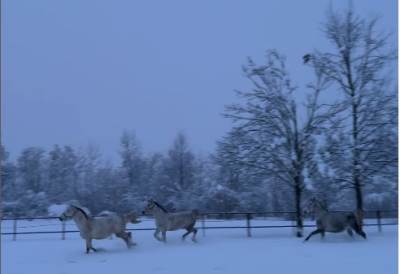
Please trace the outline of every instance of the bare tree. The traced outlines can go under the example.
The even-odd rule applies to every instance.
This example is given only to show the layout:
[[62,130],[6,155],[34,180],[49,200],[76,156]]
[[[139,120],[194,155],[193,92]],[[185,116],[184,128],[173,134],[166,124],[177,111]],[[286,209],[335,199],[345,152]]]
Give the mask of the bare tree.
[[212,159],[217,168],[215,181],[218,183],[218,187],[223,191],[225,196],[231,195],[231,205],[225,201],[224,210],[228,210],[265,211],[282,211],[291,210],[292,206],[288,203],[287,194],[290,190],[286,184],[282,184],[277,180],[267,177],[264,169],[258,168],[246,161],[248,151],[245,146],[252,144],[252,137],[243,128],[232,128],[217,144],[216,152]]
[[[396,153],[390,151],[385,145],[388,135],[392,135],[396,117],[395,112],[395,106],[391,105],[396,99],[389,85],[391,76],[389,62],[395,58],[395,54],[388,49],[388,42],[389,36],[377,31],[377,19],[365,20],[355,15],[351,7],[343,13],[328,10],[327,19],[323,30],[328,40],[334,48],[333,52],[322,53],[317,51],[310,55],[307,60],[312,60],[311,65],[315,67],[325,67],[322,71],[323,75],[335,84],[342,91],[342,105],[346,107],[344,112],[339,115],[342,123],[334,125],[333,130],[349,139],[348,141],[336,142],[341,148],[331,149],[331,163],[336,161],[335,165],[342,170],[336,180],[343,182],[344,186],[354,189],[357,210],[361,215],[363,211],[363,186],[376,174],[389,165],[397,165],[397,158]],[[347,167],[337,160],[349,160]]]
[[249,173],[252,170],[248,170],[247,165],[243,165],[241,161],[242,155],[245,152],[242,147],[245,141],[246,136],[245,132],[238,129],[232,129],[227,135],[222,138],[222,140],[218,141],[215,155],[213,159],[215,163],[219,168],[219,176],[223,177],[218,179],[219,183],[223,181],[232,189],[236,191],[242,190],[246,180],[244,179],[249,177]]
[[[296,212],[297,236],[301,238],[303,225],[301,203],[305,185],[305,178],[306,163],[314,156],[315,146],[314,135],[319,133],[323,124],[339,109],[335,108],[327,108],[319,102],[320,92],[327,88],[328,82],[322,71],[324,66],[315,66],[316,81],[308,86],[310,91],[307,97],[304,111],[299,110],[295,97],[296,88],[292,85],[285,64],[285,58],[275,51],[268,51],[266,65],[256,65],[250,58],[244,70],[245,74],[255,87],[250,91],[244,92],[236,92],[243,101],[241,103],[228,106],[225,115],[236,123],[235,131],[240,134],[240,153],[236,153],[236,160],[263,173],[271,181],[278,181],[287,184],[293,192],[286,195],[294,198],[294,207]],[[305,117],[300,116],[305,111]]]

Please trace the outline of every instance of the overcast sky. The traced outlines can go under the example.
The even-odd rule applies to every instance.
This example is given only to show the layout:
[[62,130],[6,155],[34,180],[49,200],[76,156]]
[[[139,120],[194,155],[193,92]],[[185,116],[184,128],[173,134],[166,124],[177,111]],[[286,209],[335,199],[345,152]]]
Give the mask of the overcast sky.
[[[268,0],[256,1],[207,0],[195,1],[69,0],[2,0],[2,140],[13,158],[26,146],[41,146],[48,149],[54,144],[81,146],[91,143],[99,145],[106,158],[116,160],[119,140],[123,130],[135,130],[145,152],[167,151],[178,130],[186,133],[194,150],[205,154],[215,149],[215,142],[231,127],[230,122],[221,116],[225,105],[234,101],[233,89],[246,89],[250,85],[242,75],[241,67],[249,55],[261,62],[266,49],[276,48],[287,56],[289,69],[296,83],[301,86],[310,72],[302,65],[301,55],[315,48],[326,48],[326,43],[320,30],[330,1],[315,0],[297,1]],[[359,0],[353,2],[357,12],[363,16],[380,15],[382,29],[397,34],[397,0]],[[347,7],[348,1],[332,1],[335,8]]]

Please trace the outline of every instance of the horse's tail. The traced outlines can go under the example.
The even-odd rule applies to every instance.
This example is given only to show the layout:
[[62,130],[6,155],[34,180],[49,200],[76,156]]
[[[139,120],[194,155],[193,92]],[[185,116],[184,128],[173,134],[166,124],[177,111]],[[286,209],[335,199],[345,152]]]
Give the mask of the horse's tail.
[[355,213],[349,213],[347,217],[348,220],[351,227],[357,232],[361,231],[362,230],[359,220],[356,215]]
[[364,238],[365,240],[367,237],[365,233],[362,228],[362,223],[359,216],[355,213],[350,213],[347,217],[350,225],[356,232],[358,234]]
[[140,223],[140,221],[137,216],[135,212],[130,212],[123,215],[123,221],[125,225],[128,223],[134,223],[132,224]]

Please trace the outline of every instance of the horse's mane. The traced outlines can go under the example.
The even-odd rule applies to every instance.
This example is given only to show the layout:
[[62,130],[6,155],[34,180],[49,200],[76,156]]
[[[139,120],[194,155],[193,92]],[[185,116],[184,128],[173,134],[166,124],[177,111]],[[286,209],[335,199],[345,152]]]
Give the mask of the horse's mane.
[[324,210],[328,211],[328,210],[327,206],[323,202],[316,198],[314,198],[314,200],[319,207]]
[[155,201],[153,201],[156,206],[160,208],[163,212],[168,213],[168,212],[165,208]]
[[71,205],[73,207],[82,213],[86,219],[89,219],[89,217],[85,211],[81,208],[77,206]]

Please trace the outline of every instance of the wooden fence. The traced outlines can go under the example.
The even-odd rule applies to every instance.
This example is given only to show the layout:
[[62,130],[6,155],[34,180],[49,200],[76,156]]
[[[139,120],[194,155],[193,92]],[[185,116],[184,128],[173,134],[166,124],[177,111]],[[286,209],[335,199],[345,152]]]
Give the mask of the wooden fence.
[[[245,229],[247,237],[252,237],[252,230],[254,229],[289,228],[296,228],[294,221],[295,212],[201,212],[197,227],[201,229],[203,237],[206,235],[206,230],[213,229]],[[60,222],[60,230],[44,231],[18,231],[18,221],[27,220],[35,220],[58,219],[57,217],[37,217],[33,218],[29,217],[19,217],[15,218],[9,217],[1,219],[4,221],[12,221],[12,232],[5,232],[1,231],[1,235],[12,235],[13,240],[17,240],[17,235],[32,234],[60,234],[62,240],[66,240],[66,234],[71,233],[78,233],[78,230],[67,230],[65,222]],[[389,226],[398,225],[398,212],[394,210],[377,210],[373,211],[364,211],[364,220],[374,220],[374,223],[365,223],[364,226],[376,226],[378,231],[382,232],[382,226]],[[255,218],[267,218],[269,217],[280,217],[280,220],[292,221],[292,224],[262,225],[254,225],[252,221]],[[205,225],[208,219],[210,223],[213,220],[217,220],[221,222],[232,220],[243,221],[243,225],[228,226],[213,226]],[[155,230],[155,227],[147,227],[143,228],[136,228],[126,229],[132,231]],[[383,223],[382,220],[390,218],[391,221]],[[305,225],[302,227],[315,227],[315,225]]]

